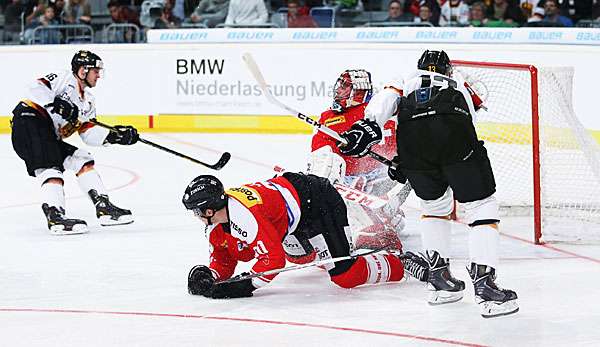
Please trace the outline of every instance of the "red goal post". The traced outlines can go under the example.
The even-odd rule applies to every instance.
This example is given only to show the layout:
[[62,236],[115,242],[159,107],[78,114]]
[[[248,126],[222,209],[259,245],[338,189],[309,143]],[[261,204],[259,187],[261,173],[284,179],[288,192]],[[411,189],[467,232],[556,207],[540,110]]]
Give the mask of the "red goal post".
[[[453,60],[454,73],[460,73],[482,98],[487,109],[476,114],[478,134],[485,140],[497,183],[497,194],[503,215],[520,216],[532,216],[535,243],[550,241],[583,241],[600,236],[600,189],[589,191],[590,186],[600,186],[600,149],[589,133],[585,130],[575,115],[572,105],[572,89],[573,69],[568,67],[558,68],[538,68],[534,65]],[[573,172],[582,173],[583,181],[573,182],[576,177],[568,178]]]

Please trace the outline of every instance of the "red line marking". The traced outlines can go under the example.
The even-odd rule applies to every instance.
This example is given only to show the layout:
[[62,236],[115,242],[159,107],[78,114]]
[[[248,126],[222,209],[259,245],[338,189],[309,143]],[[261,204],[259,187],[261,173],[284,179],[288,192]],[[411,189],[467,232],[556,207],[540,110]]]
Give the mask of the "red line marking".
[[[107,191],[114,191],[119,190],[128,186],[135,184],[140,178],[140,177],[136,172],[120,167],[109,165],[103,164],[101,165],[95,164],[99,166],[109,167],[114,169],[123,171],[131,175],[131,179],[127,182],[112,188],[107,188]],[[28,206],[40,205],[42,202],[34,202],[30,203],[25,203],[9,205],[4,205],[0,206],[0,209],[12,208]],[[67,198],[69,199],[77,199],[82,198],[87,196],[82,194]]]
[[324,329],[342,331],[388,336],[417,340],[427,341],[459,346],[484,347],[484,345],[453,340],[425,336],[375,330],[355,328],[318,324],[284,321],[267,320],[257,319],[200,315],[142,312],[113,311],[91,310],[55,309],[17,308],[0,308],[0,312],[14,312],[25,313],[29,312],[42,313],[90,314],[111,315],[137,316],[156,317],[180,318],[201,319],[224,321],[230,321],[250,323],[254,323],[300,327]]
[[148,121],[148,125],[150,129],[154,128],[154,119],[153,115],[149,115]]

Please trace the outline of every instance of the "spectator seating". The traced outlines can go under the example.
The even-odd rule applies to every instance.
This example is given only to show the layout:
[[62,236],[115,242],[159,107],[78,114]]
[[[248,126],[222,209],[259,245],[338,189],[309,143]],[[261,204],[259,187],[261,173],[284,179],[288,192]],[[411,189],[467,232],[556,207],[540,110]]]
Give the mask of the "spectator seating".
[[335,27],[335,9],[330,7],[312,7],[309,13],[312,17],[319,27]]

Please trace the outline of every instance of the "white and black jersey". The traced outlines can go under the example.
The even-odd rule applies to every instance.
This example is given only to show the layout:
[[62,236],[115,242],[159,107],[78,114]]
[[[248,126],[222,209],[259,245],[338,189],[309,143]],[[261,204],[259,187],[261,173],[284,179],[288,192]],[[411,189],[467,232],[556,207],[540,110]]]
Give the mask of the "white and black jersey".
[[[60,139],[66,138],[72,135],[73,133],[78,132],[84,142],[89,145],[96,146],[103,145],[105,139],[109,131],[94,125],[88,121],[96,117],[96,110],[94,97],[86,87],[80,92],[77,80],[71,71],[65,71],[47,74],[33,82],[27,89],[23,102],[29,106],[43,113],[41,107],[51,118],[56,136]],[[77,106],[79,110],[79,121],[75,124],[70,124],[61,116],[52,112],[54,99],[58,96],[71,102]]]

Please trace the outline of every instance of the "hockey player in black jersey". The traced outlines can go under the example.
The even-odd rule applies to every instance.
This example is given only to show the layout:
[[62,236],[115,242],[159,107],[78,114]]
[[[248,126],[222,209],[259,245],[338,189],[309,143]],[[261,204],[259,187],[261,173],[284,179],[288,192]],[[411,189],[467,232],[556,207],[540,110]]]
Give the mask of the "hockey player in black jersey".
[[14,150],[25,163],[29,175],[38,179],[41,186],[43,203],[42,209],[46,217],[50,232],[57,235],[84,233],[88,231],[86,222],[82,220],[67,218],[65,214],[64,182],[63,173],[67,169],[75,172],[80,187],[94,205],[101,225],[112,225],[133,223],[131,211],[114,206],[108,198],[107,193],[98,173],[94,167],[94,160],[91,153],[62,141],[76,132],[87,145],[100,146],[112,144],[130,145],[136,143],[139,137],[135,128],[128,126],[116,126],[117,131],[111,131],[94,125],[92,121],[96,116],[95,100],[89,89],[96,86],[103,69],[103,63],[99,56],[89,51],[79,51],[72,58],[70,70],[50,73],[38,79],[29,86],[26,97],[19,102],[13,111],[12,126],[12,142]]
[[350,130],[342,135],[349,144],[340,147],[342,153],[359,156],[365,154],[368,148],[381,140],[381,127],[390,117],[397,116],[397,167],[390,169],[390,176],[401,182],[409,181],[420,199],[423,211],[420,227],[422,235],[423,252],[429,263],[428,287],[430,291],[429,303],[433,305],[449,303],[462,300],[465,283],[451,275],[449,264],[451,225],[450,218],[456,198],[466,210],[466,219],[469,226],[469,245],[470,265],[468,270],[474,286],[476,300],[480,307],[482,316],[487,318],[518,312],[517,296],[514,291],[500,288],[495,283],[498,262],[499,222],[499,207],[494,195],[496,188],[492,168],[482,141],[478,139],[473,122],[473,117],[480,101],[461,77],[453,75],[450,59],[444,51],[425,51],[419,60],[417,71],[402,84],[392,85],[374,96],[365,111],[365,120],[361,123],[355,123]]

